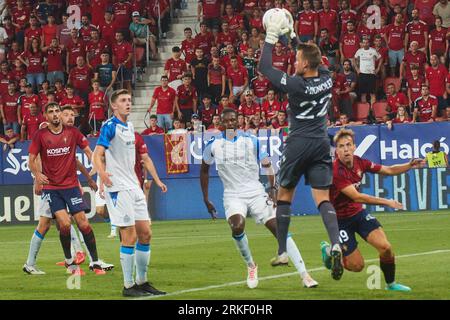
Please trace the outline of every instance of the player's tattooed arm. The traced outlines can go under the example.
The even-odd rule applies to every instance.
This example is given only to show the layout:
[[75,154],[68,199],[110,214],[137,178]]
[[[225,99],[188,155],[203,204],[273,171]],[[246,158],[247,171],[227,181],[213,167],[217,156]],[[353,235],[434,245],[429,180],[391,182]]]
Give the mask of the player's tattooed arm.
[[209,185],[209,171],[210,165],[208,164],[204,161],[202,161],[200,172],[200,182],[203,196],[203,200],[207,209],[213,220],[217,218],[217,215],[216,210],[212,202],[209,201],[209,193],[208,189]]
[[145,170],[147,170],[151,175],[152,176],[154,181],[163,192],[167,192],[167,186],[160,180],[153,162],[147,153],[142,153],[141,156]]
[[410,162],[402,164],[389,166],[382,166],[380,171],[379,172],[380,174],[385,175],[393,176],[394,175],[398,175],[406,172],[410,170],[411,169],[420,168],[424,167],[425,163],[425,159],[412,159]]

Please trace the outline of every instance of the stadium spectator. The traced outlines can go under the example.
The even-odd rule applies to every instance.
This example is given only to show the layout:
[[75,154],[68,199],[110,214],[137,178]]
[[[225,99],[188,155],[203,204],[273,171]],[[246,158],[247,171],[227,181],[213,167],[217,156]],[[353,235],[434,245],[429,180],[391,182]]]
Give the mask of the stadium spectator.
[[190,66],[190,62],[195,58],[195,53],[196,43],[194,39],[192,37],[192,29],[188,27],[184,29],[184,31],[185,39],[182,41],[181,46],[181,50],[185,60],[188,65]]
[[406,28],[405,43],[408,47],[412,41],[417,41],[419,50],[423,51],[425,54],[428,47],[428,32],[429,26],[423,21],[419,20],[419,11],[416,7],[411,13],[412,20],[406,24]]
[[50,84],[50,85],[54,85],[56,79],[64,80],[64,68],[63,59],[65,52],[64,46],[59,44],[57,38],[53,38],[49,46],[44,46],[41,50],[45,53],[47,60],[47,73],[46,77]]
[[29,20],[29,28],[25,29],[24,48],[25,52],[26,51],[30,49],[31,42],[33,39],[37,39],[39,41],[39,45],[43,43],[43,39],[42,30],[39,26],[37,18],[35,16],[31,16]]
[[226,83],[226,72],[224,67],[220,65],[220,57],[212,57],[212,62],[208,66],[208,71],[207,78],[209,93],[211,96],[214,103],[218,103],[221,96],[225,95]]
[[339,54],[341,61],[341,65],[345,59],[349,59],[353,61],[354,57],[356,53],[360,47],[360,40],[358,36],[355,31],[355,27],[354,22],[351,20],[347,22],[346,33],[342,33],[339,45]]
[[182,79],[183,84],[178,87],[174,105],[175,105],[174,111],[176,109],[179,118],[186,124],[191,120],[192,115],[197,113],[197,101],[198,97],[196,89],[192,84],[192,78],[191,74],[185,74]]
[[5,135],[0,135],[0,143],[3,143],[3,151],[5,151],[5,153],[8,149],[13,149],[15,144],[20,138],[19,134],[15,132],[11,126],[5,126],[4,131]]
[[243,32],[245,28],[244,23],[244,19],[242,15],[240,14],[236,14],[234,8],[231,4],[226,4],[225,9],[225,14],[222,18],[222,21],[224,21],[228,22],[229,28],[231,33],[235,33],[237,37],[238,36]]
[[370,43],[372,43],[373,36],[375,31],[375,29],[369,28],[367,24],[368,17],[368,13],[362,13],[356,31],[356,33],[361,40],[365,38],[368,38]]
[[432,55],[430,58],[430,65],[425,71],[425,76],[426,82],[429,87],[430,94],[436,97],[438,101],[438,113],[444,112],[447,107],[446,94],[446,82],[448,74],[448,70],[441,64],[437,55]]
[[414,7],[419,10],[419,16],[420,20],[424,21],[427,25],[431,26],[434,22],[433,10],[435,3],[436,5],[437,0],[415,0]]
[[404,56],[402,63],[400,67],[400,79],[406,81],[411,78],[411,69],[412,65],[419,66],[419,74],[423,74],[425,69],[425,65],[427,62],[426,55],[422,51],[418,50],[418,45],[417,41],[412,41],[410,45],[410,49]]
[[70,72],[71,69],[75,67],[77,62],[77,58],[80,56],[85,57],[86,55],[86,45],[82,39],[83,38],[79,37],[77,29],[76,30],[75,28],[71,30],[71,38],[67,46],[66,47],[67,52],[66,57],[66,73]]
[[345,35],[348,31],[348,22],[351,21],[356,21],[357,19],[357,12],[351,9],[350,5],[348,0],[342,0],[341,3],[341,11],[339,12],[340,32],[341,36]]
[[115,26],[117,31],[121,31],[124,36],[129,34],[128,33],[128,29],[131,22],[132,8],[131,3],[127,1],[123,0],[119,0],[112,5],[112,11],[114,16],[114,20]]
[[433,15],[436,17],[441,17],[442,19],[442,24],[444,28],[450,28],[450,6],[448,2],[448,0],[439,0],[435,5],[433,9]]
[[214,113],[215,115],[216,113],[216,106],[213,105],[212,102],[211,96],[209,94],[205,94],[202,99],[202,103],[200,104],[199,111],[200,118],[204,126],[207,128],[211,125]]
[[203,55],[208,55],[210,51],[212,46],[214,46],[215,42],[214,35],[213,37],[212,33],[207,30],[207,24],[202,22],[200,25],[200,33],[198,33],[195,37],[195,42],[196,50],[198,49],[202,49]]
[[407,89],[407,93],[409,100],[409,104],[411,107],[412,111],[414,107],[413,104],[418,97],[420,97],[422,84],[426,83],[425,82],[424,78],[420,75],[419,74],[419,66],[415,65],[412,65],[410,69],[411,71],[411,78],[407,79],[406,85]]
[[271,87],[271,83],[268,79],[264,77],[264,75],[259,72],[257,72],[257,78],[253,80],[251,84],[251,88],[253,89],[255,96],[255,100],[258,104],[262,104],[263,102],[268,93],[268,91]]
[[284,53],[284,48],[281,42],[277,42],[275,45],[275,51],[272,55],[272,64],[275,68],[280,70],[285,73],[290,74],[291,69],[290,71],[291,66],[289,63],[289,57],[288,55]]
[[246,90],[244,96],[244,100],[240,105],[238,108],[238,113],[242,113],[245,117],[249,117],[261,112],[260,107],[260,105],[253,101],[253,94],[251,90]]
[[207,131],[212,132],[220,132],[224,130],[224,128],[221,123],[221,119],[219,115],[215,114],[212,117],[212,121],[210,125],[207,127]]
[[51,16],[56,17],[54,16],[58,13],[57,10],[58,9],[56,4],[52,3],[54,1],[52,0],[46,0],[44,1],[40,1],[40,2],[36,8],[36,14],[41,25],[45,25],[48,21],[48,17]]
[[231,65],[227,70],[228,83],[230,95],[230,102],[238,102],[241,100],[241,96],[244,91],[248,86],[249,82],[247,69],[239,64],[236,56],[231,56],[230,61]]
[[132,21],[129,27],[130,33],[134,44],[138,46],[145,46],[147,41],[148,41],[151,53],[150,56],[150,60],[157,60],[156,36],[151,33],[147,26],[151,24],[151,25],[155,25],[156,23],[154,19],[150,17],[151,18],[146,18],[142,17],[138,11],[134,11],[132,14]]
[[167,60],[165,64],[164,71],[164,75],[168,76],[169,82],[169,86],[176,90],[181,83],[181,79],[183,75],[187,70],[187,66],[185,61],[181,57],[181,50],[178,46],[172,47],[172,57]]
[[102,22],[103,21],[104,13],[107,9],[109,4],[109,0],[92,0],[91,2],[90,0],[91,11],[91,15],[92,23],[93,25],[98,27]]
[[330,112],[332,112],[330,118],[334,120],[337,116],[339,114],[345,113],[351,120],[352,116],[352,105],[350,96],[351,86],[347,86],[347,79],[345,75],[341,73],[338,73],[335,67],[331,66],[329,69],[331,74],[331,77],[333,81],[332,96],[332,108],[330,108]]
[[13,80],[10,73],[7,61],[3,61],[0,65],[0,93],[1,95],[5,94],[8,90],[8,86],[10,81]]
[[369,94],[370,96],[370,102],[372,106],[376,101],[376,77],[379,72],[382,63],[377,66],[377,62],[381,57],[378,52],[374,49],[370,47],[369,39],[365,38],[362,41],[362,48],[358,49],[354,57],[355,59],[355,65],[354,65],[356,72],[358,75],[358,91],[361,96],[361,100],[363,103],[366,102],[366,95]]
[[400,105],[397,110],[397,113],[395,117],[392,121],[392,123],[396,124],[403,123],[409,123],[411,120],[407,111],[407,108],[403,107],[405,106]]
[[207,79],[208,71],[208,67],[209,63],[207,58],[205,57],[202,49],[196,48],[195,52],[196,56],[191,62],[191,68],[193,83],[197,94],[200,99],[202,98],[204,94],[208,92],[208,83]]
[[[7,35],[7,41],[3,44],[10,46],[11,44],[15,39],[16,35],[15,28],[12,23],[11,16],[8,16],[8,15],[4,17],[3,20],[2,26],[5,31]],[[6,12],[6,11],[7,10],[3,11]]]
[[305,0],[302,2],[303,6],[303,10],[298,13],[297,18],[294,25],[294,30],[296,31],[299,38],[300,42],[307,42],[311,40],[314,42],[316,42],[318,34],[318,24],[319,26],[318,16],[317,12],[313,11],[311,8],[311,4],[309,0]]
[[221,115],[223,110],[229,108],[230,108],[237,111],[238,109],[238,108],[234,103],[230,102],[229,97],[230,96],[224,95],[223,95],[220,100],[220,102],[217,108],[216,113],[219,115]]
[[39,96],[35,94],[34,94],[32,85],[29,83],[27,83],[25,89],[25,94],[22,94],[18,100],[18,110],[19,114],[18,118],[19,120],[19,124],[21,124],[21,120],[26,116],[30,114],[30,105],[33,104],[39,105]]
[[160,29],[162,39],[167,39],[167,31],[169,30],[170,20],[170,0],[149,0],[147,3],[146,9],[149,16],[153,17],[157,21],[160,17],[161,31]]
[[319,25],[318,26],[320,30],[326,29],[331,37],[335,37],[337,36],[338,26],[338,15],[336,11],[330,7],[330,0],[323,0],[322,3],[323,9],[322,9],[317,12],[318,16]]
[[389,114],[390,115],[390,119],[394,119],[396,116],[398,112],[399,107],[404,107],[406,110],[409,106],[408,99],[403,92],[397,92],[395,85],[393,83],[389,83],[387,86],[387,106],[386,110]]
[[31,140],[35,133],[39,130],[39,126],[41,123],[46,121],[45,119],[40,112],[37,105],[33,103],[33,104],[30,105],[30,114],[27,115],[23,117],[21,128],[21,141],[26,140]]
[[[41,88],[37,96],[38,98],[38,102],[37,106],[42,114],[44,114],[45,110],[45,106],[48,102],[48,95],[50,91],[50,82],[47,80],[46,80],[42,83]],[[23,101],[23,96],[21,100]],[[31,113],[31,108],[30,111]]]
[[217,36],[215,39],[215,43],[219,49],[225,47],[230,44],[234,46],[237,42],[237,38],[236,33],[232,33],[229,28],[229,25],[227,21],[223,21],[221,25],[221,30],[222,30]]
[[174,89],[168,86],[168,77],[164,75],[161,78],[161,86],[155,88],[149,108],[149,113],[151,111],[157,101],[157,109],[156,111],[158,126],[162,128],[166,131],[170,129],[174,115],[175,105],[175,101],[177,93]]
[[82,114],[84,114],[85,104],[85,102],[79,96],[74,94],[74,89],[69,83],[66,88],[66,95],[63,97],[59,103],[61,107],[62,108],[66,107],[70,107],[73,109],[75,118],[75,122],[74,122],[76,127],[79,127],[82,121]]
[[438,101],[436,97],[430,95],[429,88],[428,84],[423,84],[421,88],[421,97],[417,98],[414,104],[413,121],[414,123],[418,121],[423,122],[433,122],[436,117],[437,113]]
[[101,56],[102,52],[108,51],[109,49],[108,43],[104,40],[100,38],[99,33],[97,29],[92,29],[90,32],[90,39],[86,43],[86,60],[87,64],[92,70],[96,70],[97,65],[101,63]]
[[18,57],[21,61],[27,68],[27,72],[26,76],[28,83],[31,83],[35,92],[37,92],[38,87],[45,79],[44,66],[43,68],[44,60],[44,56],[41,50],[40,43],[37,38],[33,38],[30,43],[31,43],[30,49]]
[[211,29],[219,26],[220,16],[221,18],[224,8],[224,4],[222,0],[198,0],[197,17],[197,21],[201,21],[206,23],[207,27]]
[[91,83],[92,75],[92,70],[86,65],[84,57],[78,55],[77,60],[77,66],[70,70],[68,79],[68,83],[72,86],[75,91],[75,94],[79,96],[83,99],[86,104]]
[[[447,55],[448,50],[448,46],[447,35],[448,30],[442,26],[442,18],[438,16],[435,19],[435,28],[430,32],[429,39],[429,49],[430,55],[436,54],[439,58],[445,62],[445,59]],[[450,9],[450,5],[448,8]]]
[[16,87],[15,83],[11,81],[8,85],[8,90],[6,94],[2,94],[2,98],[0,101],[1,105],[0,106],[1,116],[3,123],[5,132],[6,134],[6,128],[10,126],[13,132],[19,134],[20,130],[19,123],[20,115],[19,110],[18,101],[20,94],[15,92]]
[[11,46],[8,51],[7,54],[7,62],[10,64],[14,62],[22,53],[22,52],[20,49],[19,44],[17,41],[13,41],[11,44]]
[[257,135],[259,130],[261,129],[265,129],[267,128],[265,120],[263,119],[262,118],[260,113],[256,113],[253,115],[249,116],[248,123],[247,121],[246,132],[247,130],[250,134]]
[[5,46],[9,41],[9,37],[6,30],[3,26],[0,25],[0,62],[4,61],[6,56],[6,51]]
[[116,42],[113,44],[112,49],[113,56],[112,57],[112,62],[117,69],[117,80],[123,82],[123,86],[128,92],[132,92],[131,82],[132,72],[132,64],[133,52],[132,45],[128,42],[124,40],[124,33],[121,31],[117,31],[115,35]]
[[164,129],[158,126],[158,120],[157,115],[151,115],[150,118],[149,122],[150,126],[141,133],[141,135],[156,135],[163,134],[165,133]]
[[99,81],[100,85],[100,90],[106,93],[108,97],[109,97],[117,77],[116,67],[109,61],[110,53],[105,51],[100,54],[101,63],[96,66],[94,73],[94,79]]
[[276,120],[272,121],[271,126],[272,129],[279,129],[288,128],[289,126],[287,119],[286,111],[282,110],[280,110],[277,114]]
[[333,36],[330,36],[330,35],[327,28],[322,28],[320,32],[320,35],[319,46],[323,55],[327,58],[330,64],[331,65],[335,65],[338,63],[339,43],[337,39]]
[[106,120],[105,112],[106,112],[105,96],[104,92],[100,90],[100,84],[98,80],[92,80],[92,91],[88,94],[89,112],[89,123],[90,127],[94,129],[95,132],[100,131],[101,126],[103,121]]
[[381,58],[377,60],[377,68],[379,63],[380,65],[381,63],[379,76],[381,80],[381,84],[384,83],[384,79],[386,78],[388,64],[389,62],[388,49],[387,47],[383,45],[383,39],[381,35],[377,33],[374,37],[374,49],[379,53],[380,57]]
[[259,30],[255,27],[252,27],[249,39],[249,46],[253,48],[255,50],[255,54],[256,52],[260,47],[260,41],[262,37]]
[[23,0],[17,0],[16,5],[17,3],[17,7],[11,9],[12,23],[13,25],[16,29],[16,39],[21,46],[25,45],[24,44],[24,40],[25,34],[24,35],[25,28],[30,18],[30,10],[26,8],[25,8]]
[[62,79],[57,79],[54,84],[55,88],[55,96],[56,100],[60,105],[61,100],[67,96],[67,93],[64,86],[63,81]]
[[81,18],[81,28],[79,29],[79,33],[82,39],[85,43],[88,43],[91,39],[91,32],[94,30],[96,30],[96,27],[91,24],[90,20],[88,15],[84,14],[83,14]]
[[405,27],[403,23],[403,16],[400,14],[396,14],[394,22],[386,27],[385,41],[388,46],[389,51],[388,53],[389,57],[390,75],[395,77],[397,65],[402,63],[405,53]]
[[281,104],[276,98],[274,89],[269,89],[267,94],[267,98],[263,100],[262,104],[261,105],[261,112],[262,116],[266,119],[267,122],[270,126],[270,123],[276,119],[278,113],[281,109]]
[[101,36],[101,38],[107,42],[110,47],[115,43],[115,36],[117,29],[117,27],[115,21],[113,21],[113,14],[111,9],[107,9],[104,14],[104,18],[102,22],[98,25]]
[[69,28],[67,23],[68,21],[68,17],[69,17],[67,13],[63,13],[62,16],[62,23],[57,26],[57,36],[59,40],[60,43],[66,47],[68,46],[71,41],[72,35],[71,37],[72,31],[73,30]]
[[[25,78],[26,76],[26,72],[22,63],[19,59],[16,59],[13,64],[14,66],[14,68],[9,72],[8,77],[9,78],[14,81],[18,83],[21,78]],[[2,74],[0,74],[0,83],[3,81]]]

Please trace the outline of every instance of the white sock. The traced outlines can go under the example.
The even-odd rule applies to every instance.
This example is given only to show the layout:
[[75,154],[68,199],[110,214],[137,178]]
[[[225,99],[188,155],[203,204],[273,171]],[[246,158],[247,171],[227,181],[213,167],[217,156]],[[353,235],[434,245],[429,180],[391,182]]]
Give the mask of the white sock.
[[135,256],[136,260],[136,282],[139,286],[140,285],[148,281],[147,277],[147,273],[148,267],[150,262],[151,250],[150,244],[143,245],[138,242],[136,245],[136,252]]
[[76,252],[83,251],[80,240],[79,239],[78,235],[73,225],[71,225],[71,232],[70,230],[71,236],[71,243],[73,246]]
[[290,235],[289,237],[288,235],[287,242],[287,253],[292,262],[302,278],[305,276],[307,272],[306,267],[300,252],[296,244]]
[[135,262],[135,258],[134,247],[130,247],[122,246],[120,248],[120,258],[122,269],[124,280],[124,284],[125,288],[129,288],[133,286],[134,285],[133,274]]
[[245,232],[240,235],[236,236],[232,236],[235,241],[237,247],[247,266],[251,267],[255,266],[251,253],[249,246],[248,238],[247,237],[245,233]]
[[35,230],[31,239],[30,244],[29,252],[26,264],[33,267],[36,263],[37,256],[39,252],[41,244],[44,239],[44,236],[40,234],[37,230]]
[[110,233],[115,235],[116,233],[116,226],[112,224],[111,225],[111,229]]

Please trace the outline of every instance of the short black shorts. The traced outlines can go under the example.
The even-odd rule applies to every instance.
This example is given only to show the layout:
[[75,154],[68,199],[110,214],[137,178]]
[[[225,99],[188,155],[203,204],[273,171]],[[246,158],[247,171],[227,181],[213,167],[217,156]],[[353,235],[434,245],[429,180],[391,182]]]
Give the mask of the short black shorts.
[[67,189],[49,189],[43,191],[43,201],[48,201],[52,215],[61,210],[67,210],[72,215],[82,211],[86,212],[90,210],[90,205],[88,205],[87,200],[83,196],[79,187],[74,187]]
[[132,69],[129,69],[125,67],[120,67],[117,73],[117,81],[131,81],[132,79]]
[[362,210],[362,211],[355,215],[351,217],[342,219],[338,219],[339,232],[341,245],[344,256],[348,256],[357,249],[358,242],[357,242],[355,234],[358,233],[360,237],[366,240],[369,234],[374,230],[378,229],[381,225],[377,219],[370,214],[366,210]]
[[327,138],[310,138],[290,136],[287,140],[282,155],[278,179],[281,187],[289,189],[295,188],[302,176],[305,175],[305,183],[311,185],[312,188],[324,189],[329,187],[332,182],[332,159],[330,153],[330,140]]
[[358,77],[358,89],[360,94],[374,94],[376,91],[376,76],[372,74],[366,74],[360,73]]

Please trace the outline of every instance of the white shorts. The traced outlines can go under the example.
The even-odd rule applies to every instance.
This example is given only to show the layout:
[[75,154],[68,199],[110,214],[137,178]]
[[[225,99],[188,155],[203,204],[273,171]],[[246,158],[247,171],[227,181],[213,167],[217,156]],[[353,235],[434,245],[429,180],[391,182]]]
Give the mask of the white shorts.
[[250,196],[244,197],[240,196],[224,197],[223,201],[224,205],[226,218],[228,220],[232,216],[238,214],[242,215],[245,218],[248,212],[252,215],[257,224],[266,224],[266,222],[276,217],[275,208],[273,207],[273,203],[265,192],[259,193],[261,194]]
[[232,92],[235,97],[240,91],[243,94],[246,88],[247,87],[241,86],[233,86],[232,88]]
[[48,200],[43,198],[44,196],[45,195],[41,195],[39,198],[38,203],[38,213],[39,213],[41,217],[50,218],[48,219],[53,219],[54,217],[51,212],[49,202],[48,204]]
[[135,221],[148,221],[150,220],[144,193],[141,189],[136,189],[132,190],[126,190],[115,192],[105,192],[106,203],[112,225],[123,227],[131,226],[135,225]]

